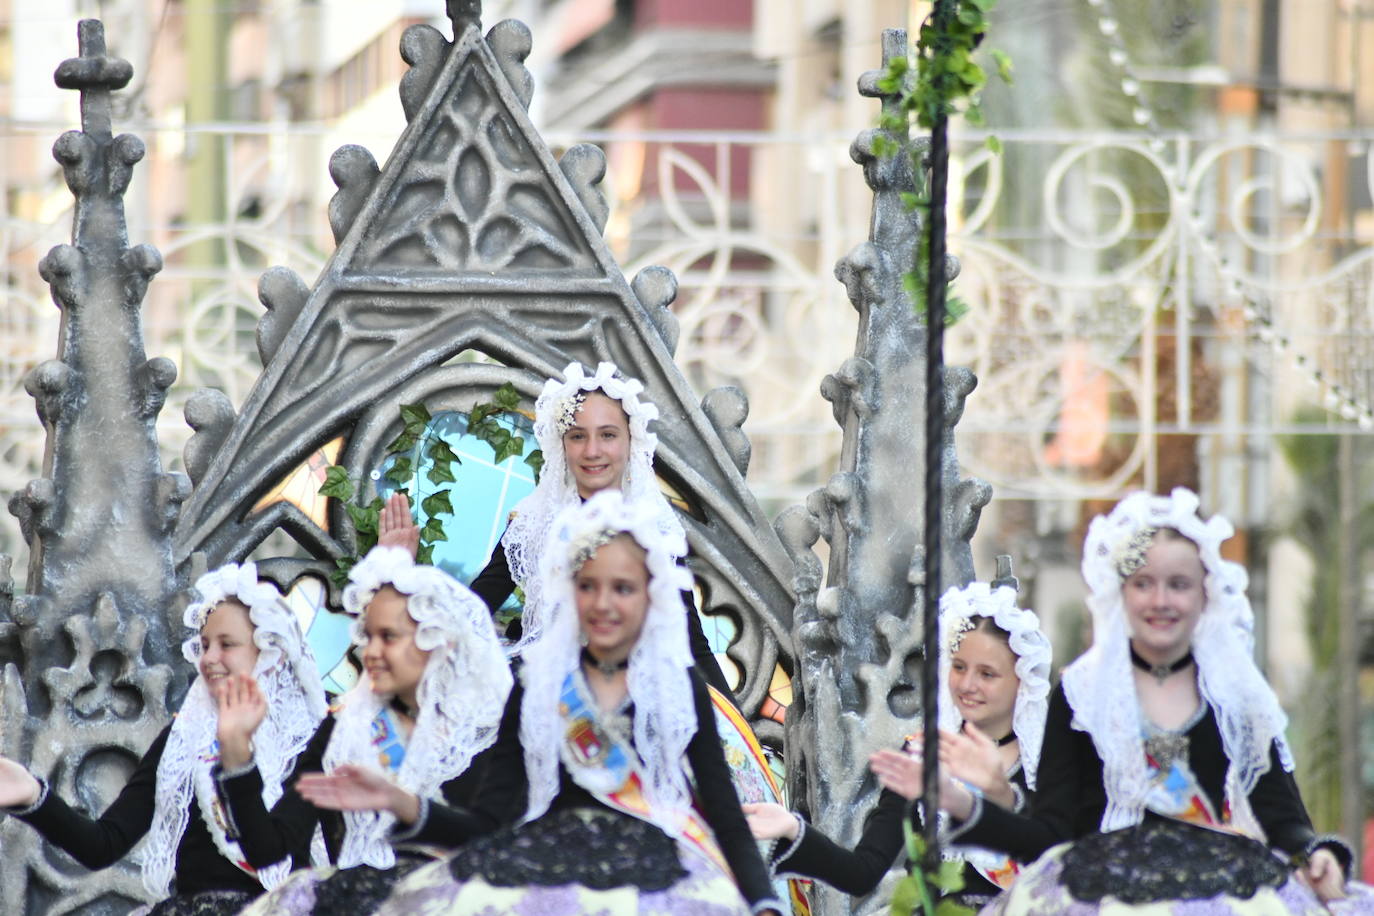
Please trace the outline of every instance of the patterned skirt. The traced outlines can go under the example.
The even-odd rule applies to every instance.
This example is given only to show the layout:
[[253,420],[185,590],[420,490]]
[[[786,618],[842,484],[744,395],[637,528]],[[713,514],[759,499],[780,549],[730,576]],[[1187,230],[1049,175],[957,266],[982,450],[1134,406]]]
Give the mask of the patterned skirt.
[[255,899],[255,895],[246,891],[209,891],[191,894],[177,894],[151,905],[138,908],[130,912],[128,916],[233,916]]
[[1291,916],[1325,916],[1330,913],[1374,913],[1374,897],[1368,896],[1368,888],[1352,883],[1350,900],[1334,902],[1328,910],[1288,867],[1261,843],[1244,837],[1166,820],[1150,820],[1143,824],[1057,846],[1020,873],[1014,885],[981,911],[982,916],[1087,916],[1121,914],[1136,916]]
[[606,808],[554,810],[533,823],[508,828],[468,844],[450,858],[419,869],[397,884],[378,916],[501,916],[537,913],[543,916],[572,916],[585,913],[624,916],[745,916],[750,911],[731,878],[693,851],[679,851],[676,843],[655,826]]
[[331,866],[299,870],[293,873],[270,893],[258,898],[250,907],[242,910],[243,916],[329,916],[342,913],[370,914],[383,902],[399,880],[434,859],[398,854],[394,868],[381,869],[366,865],[340,869]]

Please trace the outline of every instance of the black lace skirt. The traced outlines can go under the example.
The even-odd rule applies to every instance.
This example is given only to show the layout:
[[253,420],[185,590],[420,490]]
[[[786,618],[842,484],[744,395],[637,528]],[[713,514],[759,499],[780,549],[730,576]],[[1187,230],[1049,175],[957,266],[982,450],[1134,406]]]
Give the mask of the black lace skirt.
[[1080,839],[1063,855],[1063,881],[1074,899],[1095,903],[1110,895],[1125,903],[1144,903],[1168,900],[1209,898],[1223,893],[1242,899],[1252,898],[1261,887],[1280,888],[1289,877],[1289,868],[1259,842],[1246,837],[1159,819],[1150,819],[1140,825]]
[[632,886],[645,891],[663,891],[687,875],[678,857],[676,842],[652,824],[605,809],[576,808],[554,810],[531,824],[509,827],[471,842],[452,857],[449,866],[452,877],[459,882],[478,875],[495,887],[576,885],[595,890]]
[[194,894],[176,894],[157,903],[142,911],[147,916],[231,916],[238,913],[255,898],[256,894],[240,891],[210,891]]
[[1019,874],[1012,887],[981,912],[990,916],[1089,916],[1130,912],[1139,907],[1152,913],[1185,914],[1215,913],[1230,916],[1271,916],[1278,913],[1322,916],[1328,912],[1280,859],[1255,840],[1168,820],[1152,819],[1142,824],[1105,834],[1093,834],[1052,849]]

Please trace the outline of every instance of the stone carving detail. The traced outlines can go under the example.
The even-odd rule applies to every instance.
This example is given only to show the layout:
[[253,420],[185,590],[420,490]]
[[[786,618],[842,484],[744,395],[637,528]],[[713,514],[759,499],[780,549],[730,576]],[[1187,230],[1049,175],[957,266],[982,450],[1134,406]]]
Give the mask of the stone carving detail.
[[[880,160],[874,154],[876,131],[864,131],[850,149],[875,194],[870,237],[839,262],[835,272],[860,316],[856,352],[820,385],[843,432],[840,468],[823,488],[779,516],[776,529],[796,567],[792,634],[795,654],[794,703],[786,721],[792,798],[805,800],[813,822],[843,845],[855,843],[878,790],[865,761],[877,749],[895,746],[919,725],[923,582],[925,328],[901,284],[915,251],[918,223],[899,196],[916,190],[906,154]],[[992,490],[986,483],[960,478],[952,430],[976,381],[968,370],[948,369],[944,375],[948,408],[942,471],[944,488],[942,576],[948,585],[967,583],[973,576],[969,539]],[[855,904],[844,894],[816,885],[816,913],[826,916],[884,910],[890,886]],[[907,53],[905,32],[884,32],[884,60]],[[822,537],[829,544],[830,558],[824,588],[814,545]],[[860,79],[860,93],[879,97],[876,70]],[[890,136],[905,150],[912,141],[905,134]]]
[[[53,147],[77,203],[72,243],[55,246],[39,265],[62,315],[61,352],[32,370],[24,381],[48,435],[43,474],[8,501],[30,548],[26,595],[14,600],[8,558],[0,558],[0,664],[0,752],[25,762],[65,798],[94,811],[102,809],[169,718],[168,707],[185,683],[178,622],[164,613],[179,593],[170,544],[171,530],[191,487],[185,475],[162,472],[154,424],[177,372],[171,360],[144,354],[140,309],[149,282],[162,266],[161,255],[149,245],[128,246],[122,196],[145,147],[136,137],[112,135],[109,95],[132,77],[129,63],[106,56],[102,24],[88,19],[79,26],[80,57],[65,61],[56,72],[57,85],[81,91],[82,130],[64,133]],[[91,875],[71,868],[25,825],[0,822],[0,881],[10,913],[123,913],[145,896],[140,879],[129,863]]]
[[[383,170],[359,147],[343,147],[330,161],[338,188],[328,214],[339,246],[309,291],[292,275],[268,271],[259,292],[267,311],[258,328],[264,371],[237,411],[225,400],[201,393],[186,408],[196,433],[186,448],[187,469],[198,481],[175,530],[176,558],[184,573],[198,560],[210,567],[246,556],[277,528],[287,530],[313,557],[263,561],[259,568],[285,585],[300,575],[324,576],[354,545],[342,506],[332,505],[325,531],[289,502],[258,506],[263,496],[326,443],[344,437],[339,460],[354,479],[367,481],[396,430],[397,404],[423,401],[432,412],[467,408],[507,381],[531,404],[545,379],[575,358],[589,365],[608,359],[642,380],[661,412],[659,469],[691,508],[684,516],[707,609],[727,614],[740,624],[730,655],[744,672],[738,700],[751,715],[763,704],[776,663],[790,664],[788,559],[742,479],[750,448],[740,426],[747,412],[744,398],[717,391],[704,408],[671,358],[678,328],[669,307],[678,283],[665,267],[640,270],[632,290],[601,236],[608,209],[599,187],[606,157],[595,147],[574,146],[556,161],[525,112],[533,86],[522,63],[529,49],[529,31],[519,23],[497,23],[484,39],[471,2],[461,8],[452,43],[428,26],[414,26],[403,35],[401,54],[412,66],[400,89],[409,124]],[[503,365],[451,362],[464,353],[479,353]],[[762,732],[777,744],[781,727],[766,722]]]

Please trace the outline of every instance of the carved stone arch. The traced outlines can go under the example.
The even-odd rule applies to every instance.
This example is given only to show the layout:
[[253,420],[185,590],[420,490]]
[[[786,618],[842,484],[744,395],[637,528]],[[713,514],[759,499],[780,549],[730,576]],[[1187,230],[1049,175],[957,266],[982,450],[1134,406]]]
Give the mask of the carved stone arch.
[[[607,209],[597,185],[604,171],[604,155],[593,147],[573,147],[557,161],[525,113],[533,85],[521,62],[529,49],[528,32],[520,23],[499,23],[484,38],[475,23],[460,17],[453,43],[428,26],[414,26],[402,39],[402,54],[412,66],[400,89],[409,124],[383,169],[358,147],[343,147],[330,162],[339,189],[329,209],[338,245],[312,289],[278,269],[265,275],[260,294],[268,310],[258,332],[265,368],[235,417],[202,445],[196,485],[175,531],[175,559],[183,571],[197,554],[210,566],[245,557],[275,528],[284,526],[316,559],[261,561],[265,572],[290,578],[327,568],[354,545],[342,506],[330,507],[326,532],[291,505],[253,511],[260,498],[328,441],[344,436],[341,460],[355,479],[366,477],[395,431],[396,404],[424,400],[432,411],[467,408],[509,380],[530,406],[544,381],[575,359],[590,366],[607,359],[641,380],[660,411],[658,469],[694,510],[683,515],[708,611],[723,610],[740,624],[730,655],[745,676],[738,691],[746,713],[759,712],[778,662],[791,671],[791,562],[743,480],[749,446],[741,430],[748,406],[741,392],[720,388],[702,403],[672,359],[677,324],[668,309],[677,281],[664,269],[644,270],[630,286],[601,236]],[[466,351],[478,351],[503,365],[449,363]],[[767,724],[764,735],[780,743],[780,731]]]

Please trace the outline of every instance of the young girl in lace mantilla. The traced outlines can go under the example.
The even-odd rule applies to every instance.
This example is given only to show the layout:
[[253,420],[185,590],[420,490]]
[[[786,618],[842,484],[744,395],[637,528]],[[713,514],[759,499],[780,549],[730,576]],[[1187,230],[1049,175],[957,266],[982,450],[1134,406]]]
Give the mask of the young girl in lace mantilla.
[[212,779],[222,750],[217,737],[217,699],[237,677],[254,677],[269,707],[255,743],[262,777],[255,787],[259,804],[271,805],[282,796],[282,782],[325,714],[325,696],[310,649],[303,639],[295,617],[273,585],[258,580],[254,563],[223,566],[195,582],[196,598],[184,613],[184,623],[194,634],[183,643],[183,655],[199,670],[176,717],[154,742],[134,770],[123,790],[97,819],[78,813],[18,764],[0,757],[0,804],[90,869],[104,868],[123,858],[144,836],[142,876],[144,887],[160,902],[135,912],[158,916],[222,916],[236,912],[264,890],[278,886],[292,868],[310,864],[310,834],[281,848],[273,858],[251,861],[237,841]]

